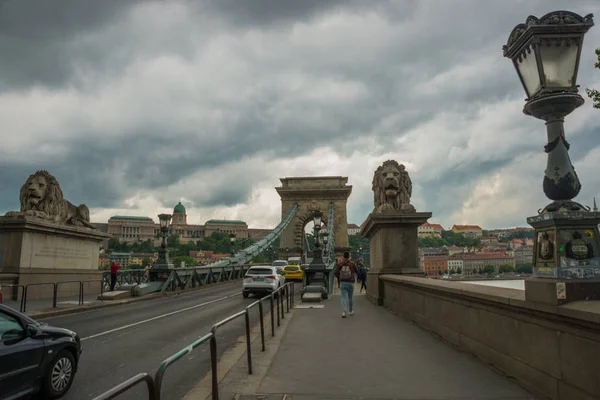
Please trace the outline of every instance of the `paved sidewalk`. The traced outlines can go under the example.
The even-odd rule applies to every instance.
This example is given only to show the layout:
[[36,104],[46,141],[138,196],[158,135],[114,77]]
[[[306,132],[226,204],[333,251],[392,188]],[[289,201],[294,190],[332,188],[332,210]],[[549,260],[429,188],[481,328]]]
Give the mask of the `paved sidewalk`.
[[364,294],[355,295],[355,316],[342,319],[339,293],[323,303],[323,308],[296,308],[278,351],[256,393],[263,394],[289,394],[296,400],[321,399],[417,399],[422,400],[457,399],[476,399],[513,400],[535,399],[535,397],[513,382],[466,354],[460,352],[419,327],[369,302]]

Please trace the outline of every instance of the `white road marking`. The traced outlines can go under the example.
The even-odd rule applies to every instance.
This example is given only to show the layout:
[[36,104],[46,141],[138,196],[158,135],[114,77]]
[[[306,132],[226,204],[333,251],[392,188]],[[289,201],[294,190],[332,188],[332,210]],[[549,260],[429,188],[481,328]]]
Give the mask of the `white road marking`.
[[129,328],[149,322],[180,313],[193,309],[201,307],[224,300],[233,297],[238,297],[239,293],[234,294],[220,298],[206,302],[182,309],[171,312],[140,321],[130,324],[126,325],[103,332],[86,337],[80,340],[83,341],[106,335],[112,333]]

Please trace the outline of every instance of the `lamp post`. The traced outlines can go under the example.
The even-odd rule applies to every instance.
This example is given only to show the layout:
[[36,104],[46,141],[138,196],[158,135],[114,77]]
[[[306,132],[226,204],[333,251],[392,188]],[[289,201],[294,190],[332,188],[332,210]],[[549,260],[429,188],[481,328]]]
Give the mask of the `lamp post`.
[[304,269],[304,286],[303,290],[302,301],[307,302],[315,302],[327,297],[327,275],[326,266],[323,262],[321,240],[325,243],[328,239],[328,235],[320,235],[323,214],[320,210],[315,210],[312,215],[314,224],[313,229],[313,233],[315,242],[312,262]]
[[167,247],[167,238],[169,233],[169,229],[172,216],[169,214],[162,214],[158,215],[160,226],[160,232],[162,239],[161,245],[158,250],[158,258],[156,264],[151,269],[149,275],[149,281],[166,280],[170,273],[169,269],[173,268],[173,264],[170,263]]
[[[569,11],[555,11],[538,18],[529,15],[524,24],[517,25],[510,33],[507,44],[503,46],[504,56],[511,59],[527,95],[523,113],[545,121],[547,132],[547,142],[544,149],[548,156],[543,182],[543,192],[552,202],[539,211],[537,215],[526,220],[535,229],[533,266],[534,278],[526,280],[526,299],[555,304],[587,298],[598,298],[600,294],[600,274],[595,273],[600,264],[600,243],[598,239],[598,225],[600,221],[600,213],[594,212],[573,200],[581,191],[581,184],[568,154],[570,146],[564,135],[564,118],[585,102],[578,93],[577,74],[584,35],[594,25],[592,13],[584,17]],[[547,288],[548,284],[556,286],[556,296],[544,296],[543,292],[554,293],[554,288]],[[597,278],[596,286],[585,284],[593,281],[584,278]],[[578,285],[570,290],[566,286]]]
[[235,256],[235,251],[236,235],[235,233],[231,233],[229,234],[231,250],[231,255],[232,257]]

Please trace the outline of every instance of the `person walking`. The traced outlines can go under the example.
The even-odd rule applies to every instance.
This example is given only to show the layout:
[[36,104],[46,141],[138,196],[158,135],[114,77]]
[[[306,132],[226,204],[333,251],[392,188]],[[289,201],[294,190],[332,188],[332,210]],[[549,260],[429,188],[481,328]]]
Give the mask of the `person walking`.
[[358,278],[361,283],[361,287],[359,292],[360,292],[364,289],[366,293],[367,287],[366,283],[367,277],[367,268],[363,265],[361,261],[359,260],[357,265],[358,269]]
[[118,271],[121,267],[120,265],[114,262],[113,262],[110,267],[111,279],[110,286],[110,290],[113,292],[117,282],[117,275]]
[[342,258],[338,259],[334,274],[338,279],[340,283],[341,295],[342,318],[346,318],[347,312],[351,317],[354,313],[353,295],[354,289],[354,284],[358,271],[356,266],[350,258],[349,252],[344,252]]

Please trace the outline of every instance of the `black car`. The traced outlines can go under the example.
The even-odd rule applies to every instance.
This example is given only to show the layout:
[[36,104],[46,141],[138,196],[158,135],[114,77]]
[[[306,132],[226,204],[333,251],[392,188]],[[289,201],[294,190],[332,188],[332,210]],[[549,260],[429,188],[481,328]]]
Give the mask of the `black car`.
[[66,329],[54,327],[37,321],[4,305],[0,304],[0,400],[20,399],[41,392],[44,398],[54,399],[63,396],[69,389],[73,381],[82,349],[80,339],[76,333]]

